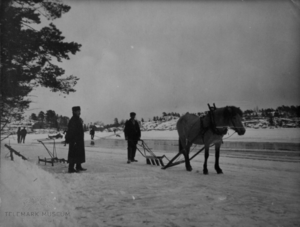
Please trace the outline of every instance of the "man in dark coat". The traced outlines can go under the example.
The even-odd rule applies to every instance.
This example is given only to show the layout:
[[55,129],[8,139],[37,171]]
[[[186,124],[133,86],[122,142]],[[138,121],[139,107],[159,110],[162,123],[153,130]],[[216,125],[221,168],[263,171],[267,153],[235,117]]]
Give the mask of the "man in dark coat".
[[91,140],[93,140],[94,139],[95,131],[93,126],[91,130],[90,129]]
[[[69,173],[72,173],[86,170],[80,165],[85,162],[85,156],[84,137],[83,120],[80,118],[81,112],[80,106],[72,107],[73,115],[68,124],[68,129],[66,137],[66,140],[69,144],[68,162],[69,164]],[[76,169],[74,168],[76,163]]]
[[124,130],[125,136],[126,141],[127,139],[128,147],[128,160],[127,162],[128,164],[132,162],[137,162],[137,160],[135,160],[135,156],[137,147],[136,146],[139,139],[140,141],[141,136],[141,133],[139,124],[135,119],[136,114],[133,112],[131,113],[130,114],[130,119],[126,121]]
[[25,143],[25,139],[27,134],[27,130],[25,128],[25,127],[20,131],[21,137],[21,144],[23,140],[23,143]]
[[17,139],[18,143],[21,143],[21,129],[19,126],[17,133]]

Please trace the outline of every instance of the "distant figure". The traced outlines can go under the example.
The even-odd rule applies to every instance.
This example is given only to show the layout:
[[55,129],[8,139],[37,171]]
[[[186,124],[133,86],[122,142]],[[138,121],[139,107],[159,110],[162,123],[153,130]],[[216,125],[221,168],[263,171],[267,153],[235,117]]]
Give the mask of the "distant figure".
[[[79,106],[77,106],[72,108],[73,115],[69,122],[68,127],[68,129],[66,135],[66,142],[69,143],[69,149],[68,158],[69,168],[68,172],[73,173],[86,170],[80,165],[85,162],[85,156],[84,135],[83,122],[80,117],[81,113],[81,110]],[[76,169],[74,168],[76,163]]]
[[17,133],[17,142],[20,143],[21,143],[21,129],[19,126]]
[[64,138],[65,136],[64,146],[68,145],[67,144],[66,138],[67,134],[67,130],[64,130],[63,134],[65,135]]
[[95,131],[93,127],[90,131],[91,139],[92,141],[94,139]]
[[20,131],[21,137],[21,144],[23,140],[23,143],[25,143],[26,133],[27,135],[27,130],[25,128],[25,127]]
[[113,130],[113,131],[115,135],[117,130],[115,129],[113,129]]
[[137,147],[136,146],[139,139],[140,141],[141,135],[141,133],[140,128],[138,123],[135,119],[136,113],[132,112],[131,114],[130,112],[130,119],[126,121],[124,130],[125,136],[126,141],[127,139],[128,147],[128,159],[127,163],[129,164],[132,162],[137,162],[137,160],[135,160],[135,156]]
[[49,138],[52,139],[56,139],[63,138],[63,137],[60,133],[56,133],[58,134],[52,136],[48,135]]

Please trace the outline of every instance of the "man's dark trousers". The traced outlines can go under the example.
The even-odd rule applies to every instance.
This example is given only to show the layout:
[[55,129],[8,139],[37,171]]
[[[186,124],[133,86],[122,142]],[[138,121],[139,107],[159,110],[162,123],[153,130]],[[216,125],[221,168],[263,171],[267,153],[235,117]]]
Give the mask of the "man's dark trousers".
[[137,145],[138,141],[136,140],[130,140],[126,141],[128,142],[128,160],[129,160],[133,161],[135,158],[137,147]]

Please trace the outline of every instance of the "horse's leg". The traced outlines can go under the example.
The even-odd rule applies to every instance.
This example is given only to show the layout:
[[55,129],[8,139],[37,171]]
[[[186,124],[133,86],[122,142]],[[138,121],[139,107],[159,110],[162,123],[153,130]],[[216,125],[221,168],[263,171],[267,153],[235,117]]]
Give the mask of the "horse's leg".
[[191,145],[188,143],[185,147],[185,151],[184,155],[185,159],[186,169],[188,171],[192,171],[192,167],[191,166],[189,157],[190,147]]
[[204,175],[208,174],[207,163],[207,162],[209,155],[209,144],[205,144],[205,161],[203,167],[203,174],[206,174]]
[[179,142],[179,150],[183,155],[185,159],[186,170],[188,171],[192,171],[192,168],[190,164],[189,156],[190,148],[190,144],[185,142],[187,141],[183,139],[180,139]]
[[222,144],[219,143],[215,144],[215,169],[218,174],[222,174],[223,172],[219,165],[220,149],[221,145]]

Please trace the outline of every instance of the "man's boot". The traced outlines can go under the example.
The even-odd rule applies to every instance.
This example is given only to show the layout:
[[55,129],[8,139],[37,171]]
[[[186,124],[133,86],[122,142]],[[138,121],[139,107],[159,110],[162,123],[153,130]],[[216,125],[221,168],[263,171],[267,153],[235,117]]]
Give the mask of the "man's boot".
[[128,147],[128,159],[127,164],[130,164],[131,163],[132,149],[131,147]]
[[77,163],[76,166],[76,170],[79,171],[85,171],[88,169],[83,168],[80,163]]
[[136,147],[134,148],[132,148],[132,152],[131,161],[134,162],[139,162],[135,159],[136,151]]
[[69,163],[68,173],[74,173],[78,172],[78,171],[74,169],[74,163]]

